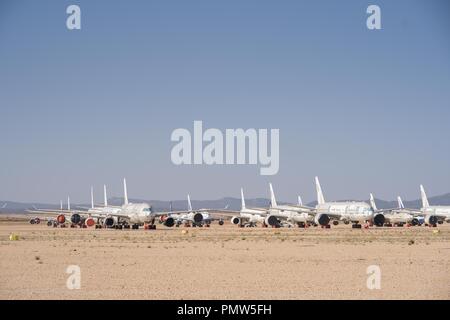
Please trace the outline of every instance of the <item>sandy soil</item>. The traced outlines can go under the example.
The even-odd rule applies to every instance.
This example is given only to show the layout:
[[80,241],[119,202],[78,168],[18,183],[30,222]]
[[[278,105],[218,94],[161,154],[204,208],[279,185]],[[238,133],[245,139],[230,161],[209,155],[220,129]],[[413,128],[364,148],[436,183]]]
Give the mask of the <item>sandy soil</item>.
[[[157,231],[137,230],[54,229],[41,224],[32,226],[24,222],[0,221],[0,299],[7,299],[374,299],[450,299],[450,224],[438,226],[439,233],[428,227],[400,228],[376,228],[368,230],[355,230],[343,225],[327,230],[318,228],[292,229],[239,228],[229,225],[206,228],[171,228],[160,227]],[[67,290],[66,283],[68,276],[65,269],[70,265],[78,265],[81,269],[81,289]],[[381,289],[369,290],[366,283],[368,277],[366,270],[369,265],[378,265],[381,269]],[[19,241],[9,241],[9,235],[13,232],[19,235]],[[189,230],[185,235],[181,230]]]

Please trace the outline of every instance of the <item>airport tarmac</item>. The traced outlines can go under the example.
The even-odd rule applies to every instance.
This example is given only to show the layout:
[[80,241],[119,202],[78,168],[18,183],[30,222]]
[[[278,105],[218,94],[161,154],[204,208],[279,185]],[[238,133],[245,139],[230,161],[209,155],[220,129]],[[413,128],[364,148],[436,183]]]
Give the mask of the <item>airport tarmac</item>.
[[[420,227],[402,228],[378,228],[354,230],[348,225],[340,225],[331,229],[311,228],[305,229],[239,228],[228,224],[206,228],[166,228],[158,225],[158,230],[61,229],[15,221],[0,221],[0,299],[450,299],[450,224],[441,225],[437,228]],[[81,289],[68,290],[66,283],[69,276],[65,269],[70,265],[78,265],[81,271]],[[381,269],[381,289],[367,289],[367,267],[375,264]],[[9,241],[11,232],[20,236],[18,241]]]

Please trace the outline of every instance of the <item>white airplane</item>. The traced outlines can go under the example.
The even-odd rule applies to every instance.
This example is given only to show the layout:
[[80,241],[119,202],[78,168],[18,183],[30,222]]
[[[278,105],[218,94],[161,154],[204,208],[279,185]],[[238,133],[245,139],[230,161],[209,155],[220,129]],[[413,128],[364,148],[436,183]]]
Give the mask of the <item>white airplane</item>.
[[[122,230],[122,227],[136,229],[143,225],[149,229],[156,229],[156,223],[155,225],[156,218],[160,216],[161,213],[153,212],[151,206],[147,203],[133,203],[129,202],[128,197],[126,179],[123,179],[124,197],[124,204],[119,208],[107,206],[109,211],[111,208],[120,209],[115,212],[109,212],[105,214],[96,214],[103,219],[106,227],[115,227]],[[164,224],[169,227],[173,226],[173,220],[169,219]]]
[[315,224],[320,225],[329,226],[328,221],[322,218],[320,222],[315,220],[314,209],[302,205],[301,197],[298,198],[299,205],[278,205],[276,199],[274,192],[273,187],[271,183],[269,183],[271,200],[271,205],[269,211],[269,215],[274,216],[279,220],[286,222],[289,227],[295,224],[300,227],[304,227]]
[[420,186],[422,205],[421,211],[424,216],[425,224],[432,226],[436,226],[436,224],[440,224],[444,221],[450,222],[450,206],[432,206],[430,205],[423,185]]
[[194,226],[198,226],[202,225],[203,219],[204,221],[205,216],[209,218],[209,213],[204,210],[193,210],[191,204],[190,197],[188,194],[188,210],[174,211],[170,210],[169,212],[161,212],[162,218],[160,220],[167,223],[167,219],[172,219],[178,228],[182,223],[188,224]]
[[342,220],[345,224],[352,223],[352,228],[361,228],[361,223],[370,222],[377,226],[384,226],[385,218],[383,213],[375,212],[370,205],[365,202],[348,201],[330,202],[325,202],[324,196],[320,184],[318,177],[315,177],[317,196],[316,216],[315,219],[317,221],[336,220],[332,222],[335,224]]
[[398,208],[382,209],[378,210],[377,205],[376,207],[375,199],[372,193],[370,195],[370,203],[374,212],[380,212],[384,215],[385,219],[384,225],[389,227],[394,226],[402,226],[406,224],[417,225],[418,221],[410,211],[404,209],[404,207],[400,197],[397,198],[398,202]]
[[232,216],[231,221],[232,224],[238,225],[241,227],[245,226],[250,227],[254,227],[259,223],[263,226],[274,225],[279,223],[276,217],[270,218],[271,222],[267,220],[268,209],[260,208],[247,208],[245,202],[243,188],[241,188],[241,209],[238,215]]
[[[95,219],[102,221],[106,227],[119,229],[126,228],[138,229],[142,225],[149,229],[156,229],[155,221],[159,213],[152,212],[151,206],[147,203],[132,203],[128,201],[126,179],[123,180],[124,194],[124,204],[120,207],[107,206],[107,199],[105,203],[106,206],[99,208],[93,208],[93,200],[91,196],[91,207],[89,211],[71,210],[70,205],[70,198],[68,198],[68,210],[38,210],[37,212],[45,214],[58,214],[56,218],[58,222],[63,224],[65,221],[65,214],[70,214],[70,221],[72,222],[72,226],[76,225],[85,226],[92,226],[96,224]],[[168,219],[165,225],[169,226],[173,226],[173,220]],[[105,200],[106,198],[106,191],[105,193]]]

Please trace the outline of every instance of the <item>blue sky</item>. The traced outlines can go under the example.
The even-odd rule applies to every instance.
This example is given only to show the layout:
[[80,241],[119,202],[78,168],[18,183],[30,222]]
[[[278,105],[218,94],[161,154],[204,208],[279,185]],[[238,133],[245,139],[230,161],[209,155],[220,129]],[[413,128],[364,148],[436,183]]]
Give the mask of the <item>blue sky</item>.
[[[308,201],[315,198],[313,177],[319,174],[326,197],[330,199],[353,198],[366,199],[370,191],[380,198],[393,199],[398,193],[406,199],[419,198],[418,184],[424,183],[430,196],[450,191],[449,147],[450,93],[450,5],[444,1],[79,1],[7,1],[0,2],[0,200],[57,202],[68,194],[77,202],[89,202],[89,187],[94,184],[99,200],[102,184],[107,183],[112,195],[121,195],[121,178],[127,176],[130,196],[151,199],[183,199],[189,191],[193,199],[213,199],[225,196],[238,196],[242,185],[249,197],[268,196],[268,181],[273,182],[280,199],[294,201],[299,193]],[[170,160],[171,132],[177,128],[192,128],[194,120],[203,120],[205,128],[280,128],[280,171],[275,177],[260,176],[258,166],[174,166]],[[82,14],[82,30],[70,31],[66,28],[66,7],[71,4],[80,5]],[[371,4],[380,5],[382,17],[382,30],[371,31],[366,28],[366,7]]]

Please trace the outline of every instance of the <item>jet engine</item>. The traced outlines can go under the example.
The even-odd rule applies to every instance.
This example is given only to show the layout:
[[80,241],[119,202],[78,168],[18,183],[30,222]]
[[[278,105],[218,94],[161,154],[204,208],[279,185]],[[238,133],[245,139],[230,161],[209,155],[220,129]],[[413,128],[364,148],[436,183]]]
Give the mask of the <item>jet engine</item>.
[[84,223],[87,227],[91,227],[95,225],[95,221],[94,218],[90,217],[89,217],[85,219]]
[[108,217],[104,219],[104,225],[107,227],[113,227],[116,223],[117,222],[115,218],[114,220],[114,217]]
[[79,224],[81,220],[81,216],[79,214],[75,213],[73,214],[72,214],[70,219],[73,224]]
[[385,222],[385,218],[383,214],[379,213],[375,215],[374,214],[373,220],[373,224],[379,227],[383,226]]
[[268,226],[275,226],[279,224],[279,223],[278,219],[274,216],[272,215],[268,215],[265,219],[265,224]]
[[175,223],[175,222],[174,218],[170,217],[167,217],[163,222],[164,226],[169,227],[173,227]]
[[420,225],[419,219],[415,218],[413,218],[411,222],[412,225],[415,226]]
[[330,220],[330,218],[327,214],[323,214],[323,213],[321,214],[317,214],[314,219],[315,224],[318,225],[324,226],[329,224]]
[[434,225],[438,223],[438,218],[435,216],[431,215],[427,215],[425,218],[425,224],[432,225]]
[[62,224],[64,224],[66,220],[65,215],[61,214],[59,215],[58,215],[56,219],[57,223]]
[[203,221],[203,215],[200,213],[195,213],[193,217],[193,221],[196,223],[199,223]]
[[231,223],[236,225],[240,224],[241,220],[240,217],[234,216],[231,218]]

